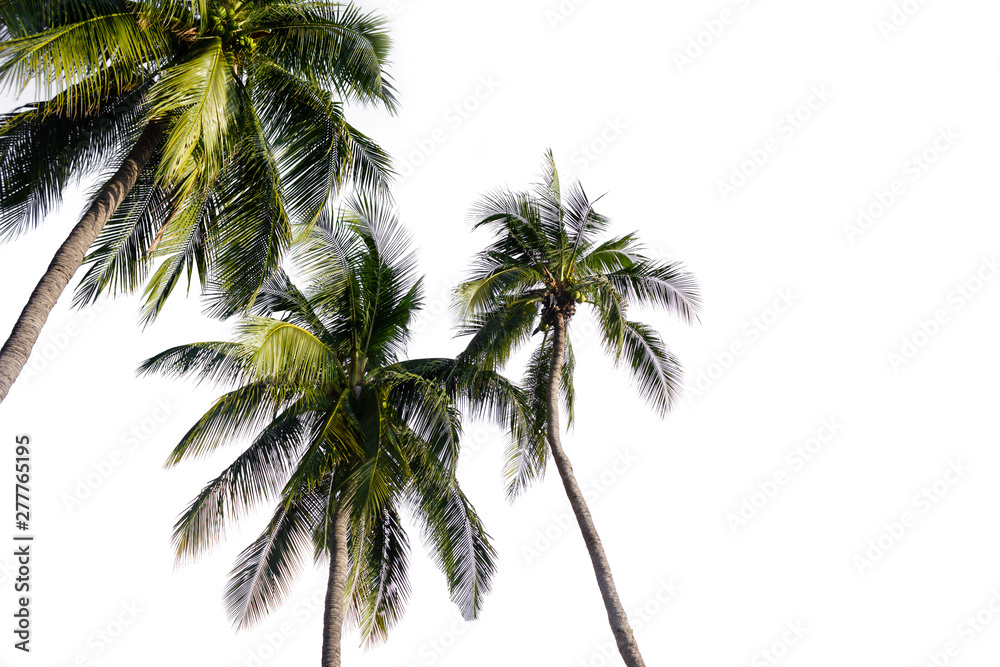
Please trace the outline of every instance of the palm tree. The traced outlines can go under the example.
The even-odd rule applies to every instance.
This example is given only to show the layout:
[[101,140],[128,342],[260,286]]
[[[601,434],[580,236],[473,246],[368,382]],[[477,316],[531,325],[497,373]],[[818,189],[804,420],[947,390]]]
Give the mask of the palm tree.
[[233,385],[187,433],[170,456],[168,465],[210,453],[225,443],[252,435],[252,443],[192,501],[175,526],[174,542],[179,560],[198,556],[220,541],[226,523],[246,513],[253,505],[275,497],[279,499],[268,527],[239,557],[225,592],[231,618],[240,628],[256,622],[282,600],[303,557],[311,550],[317,558],[329,556],[323,652],[323,667],[339,665],[344,618],[356,621],[365,642],[381,641],[400,616],[408,594],[407,570],[408,540],[401,522],[401,508],[408,507],[422,524],[426,541],[446,575],[452,597],[467,618],[475,617],[490,586],[496,556],[478,516],[454,478],[461,427],[459,410],[496,420],[518,438],[527,436],[524,393],[496,373],[448,359],[401,360],[412,319],[421,306],[421,281],[414,278],[414,259],[393,215],[362,199],[337,221],[321,220],[297,256],[309,286],[302,292],[280,271],[265,283],[250,315],[240,321],[236,341],[198,343],[170,349],[144,363],[140,371],[190,376]]
[[290,243],[295,226],[312,223],[332,194],[348,179],[368,189],[384,185],[389,177],[388,157],[369,139],[344,120],[344,101],[395,108],[394,92],[383,71],[390,45],[382,20],[351,7],[310,0],[5,0],[0,3],[0,84],[22,94],[30,85],[37,101],[0,116],[0,240],[12,238],[38,225],[58,204],[69,185],[88,175],[102,180],[80,220],[53,258],[0,351],[0,402],[24,366],[50,311],[85,258],[90,265],[77,291],[76,303],[83,306],[105,292],[129,292],[145,285],[142,321],[149,323],[184,276],[220,287],[210,312],[227,317],[251,303],[263,281]]
[[[495,233],[492,244],[477,254],[470,277],[457,288],[456,296],[463,319],[459,334],[472,336],[462,359],[494,370],[503,367],[515,351],[542,332],[529,360],[524,381],[536,427],[544,429],[552,456],[584,538],[619,651],[628,667],[644,665],[616,590],[612,574],[595,526],[560,439],[560,394],[572,422],[574,397],[573,380],[575,361],[569,336],[570,324],[579,304],[589,304],[595,314],[604,347],[617,364],[625,363],[643,395],[662,417],[678,398],[682,367],[653,328],[626,318],[629,305],[662,307],[689,323],[696,319],[701,304],[695,278],[679,264],[656,261],[644,256],[635,233],[600,241],[610,221],[596,211],[578,182],[563,196],[551,150],[546,156],[544,180],[531,192],[499,191],[484,197],[473,211],[474,228],[487,227]],[[508,455],[508,495],[513,498],[544,472],[548,453],[539,441],[514,441]]]

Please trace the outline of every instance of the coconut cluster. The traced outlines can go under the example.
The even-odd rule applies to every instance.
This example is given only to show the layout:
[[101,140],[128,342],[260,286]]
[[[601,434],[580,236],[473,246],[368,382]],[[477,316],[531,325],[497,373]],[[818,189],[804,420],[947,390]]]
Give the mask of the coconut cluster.
[[232,44],[236,49],[245,50],[253,49],[254,41],[250,36],[243,34],[243,27],[237,16],[237,10],[223,5],[217,5],[208,18],[210,33],[219,37],[227,43]]
[[559,294],[550,294],[548,300],[542,308],[540,323],[536,331],[548,331],[558,315],[562,316],[564,322],[569,322],[576,313],[576,303],[585,301],[584,295],[578,291],[571,292],[563,292]]

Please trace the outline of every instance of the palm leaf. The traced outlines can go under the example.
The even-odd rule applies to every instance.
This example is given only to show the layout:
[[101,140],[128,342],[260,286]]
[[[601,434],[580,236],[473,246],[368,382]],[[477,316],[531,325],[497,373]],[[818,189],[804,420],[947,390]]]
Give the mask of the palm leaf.
[[274,497],[280,492],[291,472],[304,432],[303,423],[294,410],[289,410],[267,425],[254,441],[226,470],[207,485],[189,505],[174,526],[173,541],[178,561],[197,558],[218,544],[225,536],[225,527],[258,504]]
[[232,571],[224,593],[230,620],[239,628],[246,628],[257,623],[286,598],[295,575],[301,567],[304,555],[312,548],[312,527],[323,510],[324,504],[320,494],[310,493],[278,506],[269,523],[260,536],[240,554]]
[[651,328],[643,324],[629,321],[625,323],[623,346],[618,360],[625,362],[638,386],[639,392],[657,411],[661,416],[666,414],[679,398],[682,385],[682,370],[679,361],[666,347],[659,335]]
[[126,10],[80,17],[79,21],[65,25],[59,25],[31,34],[20,36],[0,43],[0,82],[18,95],[32,82],[46,99],[71,88],[75,90],[76,103],[66,105],[65,109],[94,109],[106,95],[114,78],[136,71],[141,65],[158,63],[168,55],[168,36],[156,25],[140,26],[135,14]]
[[191,50],[181,62],[165,70],[150,92],[150,119],[175,116],[165,142],[163,159],[159,165],[158,177],[161,183],[170,184],[185,181],[193,188],[195,181],[203,184],[214,180],[214,175],[221,171],[230,121],[237,116],[237,102],[234,88],[233,65],[220,38],[206,37],[197,41]]
[[359,628],[362,640],[365,644],[372,645],[386,640],[389,632],[401,619],[410,591],[408,573],[409,542],[399,516],[394,508],[387,506],[363,527],[358,556],[354,564],[351,592],[351,609]]
[[467,620],[478,618],[485,595],[489,592],[496,569],[496,552],[490,543],[489,536],[469,500],[455,484],[442,486],[434,477],[426,475],[418,478],[411,499],[423,524],[423,533],[426,544],[431,550],[439,567],[445,572],[451,597]]

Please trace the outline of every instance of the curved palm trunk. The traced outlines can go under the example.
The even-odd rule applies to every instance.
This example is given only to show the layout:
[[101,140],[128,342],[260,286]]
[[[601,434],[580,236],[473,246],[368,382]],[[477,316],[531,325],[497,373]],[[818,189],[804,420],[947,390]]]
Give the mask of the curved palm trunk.
[[335,511],[330,539],[330,549],[331,553],[328,585],[324,609],[324,634],[322,652],[322,667],[341,667],[341,643],[345,612],[345,593],[348,565],[347,528],[349,517],[346,509],[338,507]]
[[628,667],[644,667],[644,662],[640,654],[625,612],[618,596],[610,567],[597,531],[581,490],[575,478],[571,464],[561,445],[559,423],[559,404],[561,371],[565,356],[566,321],[562,315],[557,315],[553,326],[554,348],[548,387],[548,406],[547,435],[553,457],[568,497],[584,538],[593,566],[619,652]]
[[9,337],[0,350],[0,403],[4,399],[23,368],[49,314],[76,271],[82,263],[88,250],[113,213],[134,185],[140,173],[146,165],[164,133],[162,125],[156,122],[148,124],[118,170],[101,191],[96,199],[57,251],[15,324]]

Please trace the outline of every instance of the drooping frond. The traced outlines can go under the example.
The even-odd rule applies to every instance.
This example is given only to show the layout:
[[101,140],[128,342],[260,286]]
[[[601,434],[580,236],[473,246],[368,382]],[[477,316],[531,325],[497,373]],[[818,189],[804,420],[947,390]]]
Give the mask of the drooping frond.
[[679,263],[659,262],[643,260],[604,275],[608,282],[631,302],[637,304],[659,306],[688,323],[695,322],[702,305],[695,277]]
[[[506,448],[504,475],[507,482],[507,498],[512,500],[520,495],[536,480],[543,476],[548,458],[547,441],[541,438],[531,439],[511,440]],[[531,432],[537,433],[544,432],[547,421],[548,406],[547,393],[554,346],[552,336],[546,331],[540,343],[533,351],[529,358],[521,384],[527,396],[528,413],[530,417]]]
[[258,121],[277,171],[280,175],[285,206],[294,223],[312,224],[342,184],[342,174],[335,149],[337,128],[343,118],[342,105],[333,101],[329,93],[268,61],[262,61],[253,70],[249,91]]
[[36,103],[0,116],[0,239],[11,238],[35,227],[60,204],[66,188],[83,175],[96,170],[104,170],[120,161],[120,157],[137,137],[142,114],[142,103],[146,88],[125,89],[116,95],[109,95],[100,108],[91,114],[74,117],[52,111],[46,102]]
[[232,571],[224,593],[230,621],[239,628],[247,628],[257,623],[284,600],[288,593],[292,581],[301,567],[304,558],[313,548],[312,527],[319,519],[324,510],[325,502],[319,493],[309,493],[277,506],[271,520],[260,536],[240,554]]
[[442,469],[453,471],[458,459],[461,434],[461,421],[456,404],[442,383],[415,373],[408,373],[401,369],[389,369],[378,374],[373,380],[372,387],[379,391],[385,391],[385,402],[393,406],[395,414],[423,443],[428,453]]
[[239,519],[259,503],[275,498],[284,486],[291,471],[304,434],[304,422],[294,410],[288,410],[265,427],[250,446],[220,475],[208,484],[189,505],[174,525],[173,542],[178,562],[188,559],[195,559],[210,550],[225,538],[226,526]]
[[576,363],[576,358],[574,353],[570,336],[567,335],[563,366],[561,372],[560,390],[563,403],[563,408],[567,414],[567,418],[566,423],[567,427],[573,425],[575,418],[575,389],[574,382]]
[[195,274],[197,274],[200,286],[204,287],[207,276],[209,247],[216,230],[219,213],[217,199],[210,189],[196,190],[181,198],[176,211],[157,234],[158,245],[155,249],[154,259],[158,257],[165,258],[145,283],[140,320],[144,326],[154,321],[163,310],[170,295],[186,273],[188,289]]
[[682,370],[679,360],[669,351],[656,331],[644,324],[629,321],[624,324],[624,344],[618,359],[626,364],[637,385],[640,395],[650,403],[662,417],[679,399],[682,384]]
[[219,232],[216,242],[220,249],[215,258],[212,268],[210,313],[223,319],[252,306],[260,287],[277,268],[292,239],[291,221],[286,203],[284,184],[260,119],[241,86],[236,86],[236,94],[241,96],[246,113],[240,141],[234,148],[234,155],[220,175],[218,186],[221,214],[218,222]]
[[74,294],[74,305],[80,307],[95,302],[100,295],[106,292],[127,294],[141,288],[147,277],[153,262],[153,247],[161,231],[173,215],[176,204],[171,192],[155,183],[155,168],[160,156],[154,156],[151,167],[144,169],[133,187],[105,225],[85,261],[87,269]]
[[[50,27],[41,31],[0,42],[0,85],[18,95],[30,84],[34,84],[44,98],[51,98],[66,91],[73,90],[72,98],[63,98],[63,111],[70,113],[79,110],[92,110],[100,104],[112,87],[122,87],[122,77],[132,77],[140,67],[159,64],[169,53],[168,35],[157,25],[141,26],[135,13],[124,7],[116,7],[117,11],[91,13],[72,23]],[[101,3],[81,3],[98,9]]]
[[184,460],[206,455],[223,445],[256,432],[277,415],[286,400],[288,393],[267,383],[252,383],[240,387],[222,396],[186,433],[167,459],[167,465],[172,466]]
[[489,540],[489,536],[475,510],[463,492],[454,484],[444,484],[435,476],[417,474],[414,480],[410,501],[422,523],[424,539],[434,555],[438,565],[445,573],[452,599],[467,620],[477,618],[486,595],[490,589],[495,572],[497,555]]
[[409,560],[409,541],[395,507],[387,506],[365,523],[357,538],[360,542],[352,578],[351,597],[350,601],[352,614],[357,622],[363,644],[373,645],[386,640],[389,632],[401,619],[410,592],[408,572]]
[[538,308],[535,302],[527,301],[500,308],[470,317],[459,325],[457,335],[462,336],[472,336],[462,354],[462,358],[481,365],[488,369],[501,369],[519,347],[530,339],[538,316]]

